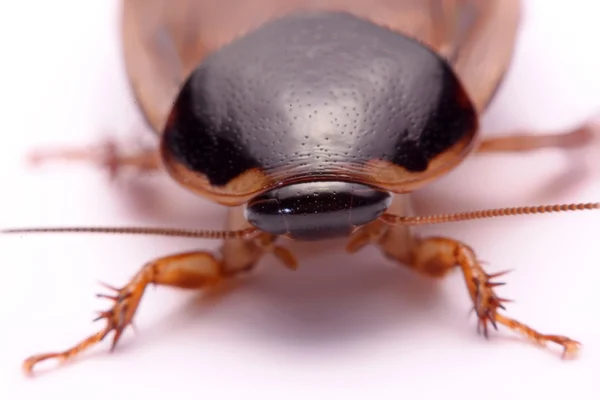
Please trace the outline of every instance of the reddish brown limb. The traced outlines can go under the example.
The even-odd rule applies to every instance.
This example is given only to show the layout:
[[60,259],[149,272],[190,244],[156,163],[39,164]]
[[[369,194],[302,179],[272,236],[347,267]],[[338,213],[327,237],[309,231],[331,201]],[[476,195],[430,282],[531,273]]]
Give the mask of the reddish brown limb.
[[426,276],[437,278],[442,278],[457,267],[462,271],[467,289],[473,304],[473,310],[478,318],[477,329],[488,337],[489,324],[496,329],[499,324],[523,335],[534,342],[541,344],[552,342],[563,347],[563,358],[573,354],[579,349],[580,343],[565,336],[543,334],[518,321],[499,313],[499,310],[505,310],[504,304],[509,301],[498,296],[493,289],[505,283],[493,281],[507,272],[491,274],[486,273],[482,267],[483,262],[477,258],[473,250],[467,245],[455,240],[441,237],[419,238],[410,234],[408,226],[398,226],[390,227],[380,221],[376,221],[357,232],[351,239],[346,250],[350,252],[355,252],[366,245],[373,243],[379,245],[389,258],[397,261]]
[[548,335],[540,334],[530,327],[520,322],[503,315],[497,314],[496,317],[496,322],[505,326],[527,337],[541,345],[545,345],[549,342],[557,343],[563,346],[563,350],[562,357],[565,358],[575,355],[578,351],[581,345],[582,344],[565,336],[555,335]]
[[131,324],[146,287],[150,284],[172,286],[189,289],[198,289],[216,284],[222,278],[220,262],[211,254],[204,252],[195,252],[170,256],[158,259],[148,263],[121,289],[107,287],[114,293],[110,295],[101,294],[97,296],[107,298],[115,303],[108,311],[100,312],[97,319],[104,319],[107,323],[103,329],[64,351],[33,355],[25,360],[23,366],[26,373],[31,373],[36,364],[49,359],[57,359],[63,361],[71,359],[91,346],[103,340],[110,332],[114,332],[112,347],[114,349],[125,329]]
[[530,132],[519,132],[508,136],[488,139],[483,141],[478,149],[478,153],[503,152],[525,152],[550,148],[568,149],[575,148],[581,148],[590,144],[600,136],[600,123],[589,122],[574,129],[552,134],[537,135]]
[[484,335],[488,336],[488,322],[497,330],[497,324],[501,324],[525,336],[536,343],[544,344],[548,342],[553,342],[563,347],[563,356],[572,355],[579,347],[580,343],[564,336],[542,334],[520,322],[500,314],[499,309],[505,310],[503,304],[509,300],[500,298],[493,289],[505,283],[492,281],[507,272],[492,274],[485,273],[473,250],[467,245],[455,240],[441,237],[431,237],[417,241],[413,249],[410,266],[417,271],[433,277],[442,277],[456,266],[460,268],[464,277],[468,292],[473,303],[474,310],[478,317],[478,329],[482,328]]
[[47,162],[54,161],[81,161],[96,164],[101,168],[107,170],[111,178],[115,178],[121,170],[128,167],[140,172],[152,172],[160,169],[161,163],[158,151],[155,149],[140,149],[127,154],[123,150],[113,139],[107,139],[103,143],[86,147],[63,148],[51,149],[43,149],[32,151],[29,155],[28,159],[31,164],[36,165]]
[[[225,263],[212,254],[207,252],[200,251],[173,255],[157,259],[148,263],[122,288],[117,288],[102,284],[112,293],[108,294],[98,294],[98,297],[106,298],[114,303],[112,307],[105,311],[99,312],[96,320],[104,320],[106,324],[104,328],[68,349],[60,352],[55,352],[32,355],[23,362],[24,373],[31,374],[35,366],[44,360],[55,359],[62,361],[70,360],[90,347],[102,341],[109,333],[114,332],[112,340],[111,351],[115,348],[125,329],[132,324],[136,312],[146,288],[150,284],[168,286],[186,289],[203,289],[213,287],[223,280],[239,274],[242,270],[234,271],[230,270]],[[273,245],[273,239],[260,237],[247,243],[257,242],[263,253],[271,252],[287,266],[294,269],[296,262],[290,252],[283,248]],[[249,269],[253,264],[247,264]]]

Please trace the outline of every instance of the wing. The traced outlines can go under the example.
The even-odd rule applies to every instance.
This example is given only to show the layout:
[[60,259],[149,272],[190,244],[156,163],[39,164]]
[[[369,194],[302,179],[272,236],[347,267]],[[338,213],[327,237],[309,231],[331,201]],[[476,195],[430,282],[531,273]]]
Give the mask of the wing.
[[182,84],[190,73],[208,54],[267,21],[294,11],[307,10],[343,10],[418,39],[447,58],[461,79],[479,112],[483,112],[493,97],[511,61],[520,19],[520,0],[264,0],[122,0],[122,24],[123,46],[126,69],[133,92],[150,126],[157,132],[161,132],[172,104]]

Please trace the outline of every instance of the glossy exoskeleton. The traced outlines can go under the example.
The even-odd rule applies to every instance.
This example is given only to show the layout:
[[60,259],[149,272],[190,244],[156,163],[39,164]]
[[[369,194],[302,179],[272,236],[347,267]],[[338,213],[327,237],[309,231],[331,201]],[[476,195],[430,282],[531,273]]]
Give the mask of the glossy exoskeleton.
[[527,151],[550,147],[562,148],[587,145],[598,127],[588,124],[563,134],[545,135],[521,133],[485,140],[480,136],[479,119],[492,100],[510,64],[520,19],[520,2],[516,0],[396,0],[321,0],[255,0],[243,2],[232,0],[123,0],[123,45],[127,72],[136,100],[158,140],[157,147],[129,156],[112,146],[98,159],[85,148],[37,154],[40,159],[53,157],[99,161],[113,173],[126,166],[145,171],[165,171],[182,186],[229,209],[226,231],[191,231],[161,228],[67,228],[17,229],[4,232],[101,232],[173,235],[224,239],[219,253],[200,251],[168,256],[148,262],[124,287],[114,289],[114,306],[98,316],[106,321],[106,327],[67,351],[34,355],[23,364],[28,373],[39,362],[51,358],[69,359],[114,331],[113,347],[133,318],[148,283],[200,290],[251,269],[269,252],[291,268],[297,267],[294,255],[276,242],[282,238],[310,241],[348,236],[347,250],[353,253],[368,245],[378,246],[387,257],[430,277],[442,277],[457,267],[463,274],[479,323],[487,336],[488,324],[506,326],[540,343],[555,342],[564,348],[564,355],[573,354],[580,344],[568,337],[543,334],[501,313],[505,300],[495,294],[497,274],[486,274],[471,246],[447,237],[420,237],[409,229],[413,225],[512,215],[598,209],[597,203],[512,208],[429,216],[414,215],[410,205],[410,193],[456,168],[468,156],[476,153]]
[[476,112],[453,70],[439,55],[410,38],[344,12],[304,12],[272,21],[208,56],[191,75],[180,92],[164,130],[162,147],[167,169],[177,180],[196,190],[209,192],[213,197],[231,202],[227,193],[235,192],[237,203],[248,203],[246,211],[249,222],[264,232],[306,240],[314,240],[352,233],[353,229],[376,220],[390,205],[390,190],[414,186],[451,169],[472,149],[477,126]]

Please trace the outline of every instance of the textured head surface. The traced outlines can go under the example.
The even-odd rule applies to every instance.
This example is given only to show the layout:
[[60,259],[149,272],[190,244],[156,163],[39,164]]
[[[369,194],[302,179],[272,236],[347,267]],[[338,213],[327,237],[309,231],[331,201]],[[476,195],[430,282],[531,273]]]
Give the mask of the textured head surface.
[[295,240],[318,240],[349,235],[356,228],[371,222],[378,218],[391,205],[391,197],[389,193],[377,190],[361,184],[342,182],[306,182],[276,188],[254,198],[249,202],[245,210],[245,215],[249,223],[263,231],[277,235],[284,235]]
[[[292,15],[270,22],[213,53],[198,67],[181,90],[164,133],[163,146],[168,165],[177,164],[179,168],[202,178],[205,191],[244,195],[243,191],[258,191],[298,177],[343,176],[347,179],[386,187],[402,185],[402,181],[438,173],[463,158],[477,129],[476,114],[461,85],[444,60],[422,45],[402,35],[346,13],[317,12]],[[251,170],[260,172],[261,179],[240,185],[239,177]],[[454,156],[433,166],[435,160],[451,150]],[[393,172],[374,167],[374,160],[392,168]],[[224,189],[237,177],[235,188]]]

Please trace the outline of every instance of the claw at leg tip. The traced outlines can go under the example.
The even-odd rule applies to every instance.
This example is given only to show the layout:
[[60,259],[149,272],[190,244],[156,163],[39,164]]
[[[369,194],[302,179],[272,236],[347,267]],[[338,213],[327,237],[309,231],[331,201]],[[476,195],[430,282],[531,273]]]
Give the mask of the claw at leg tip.
[[25,375],[29,377],[33,376],[33,369],[34,363],[32,363],[32,360],[28,359],[22,363],[22,370],[24,374]]
[[571,342],[564,344],[564,349],[562,354],[561,357],[563,360],[573,359],[577,357],[581,348],[581,343],[580,343],[576,341],[571,341]]

